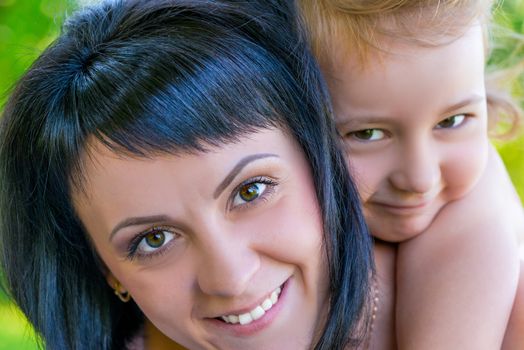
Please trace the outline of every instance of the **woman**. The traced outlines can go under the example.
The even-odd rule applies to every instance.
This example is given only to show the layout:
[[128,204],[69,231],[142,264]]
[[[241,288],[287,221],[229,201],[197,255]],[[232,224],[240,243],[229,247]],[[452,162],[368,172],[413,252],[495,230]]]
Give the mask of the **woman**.
[[136,345],[148,349],[164,336],[189,349],[236,348],[263,349],[339,349],[362,340],[372,264],[369,239],[358,204],[358,197],[348,178],[343,158],[334,143],[334,129],[327,116],[327,98],[314,62],[290,26],[291,20],[277,7],[221,1],[157,1],[113,1],[83,11],[69,20],[62,35],[44,52],[18,84],[5,109],[0,137],[2,264],[10,293],[44,340],[48,349],[122,349]]

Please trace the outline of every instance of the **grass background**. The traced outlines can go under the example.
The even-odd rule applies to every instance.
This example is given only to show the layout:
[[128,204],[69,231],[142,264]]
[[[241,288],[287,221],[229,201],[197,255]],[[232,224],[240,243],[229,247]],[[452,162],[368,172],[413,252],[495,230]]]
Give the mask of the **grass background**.
[[[97,0],[0,0],[0,110],[5,102],[10,88],[42,50],[55,38],[65,17],[82,3],[92,2]],[[491,56],[488,62],[488,71],[492,66],[508,68],[508,77],[513,78],[519,73],[511,68],[515,67],[521,69],[524,64],[524,40],[521,36],[524,32],[524,0],[506,0],[495,10],[495,20],[498,25],[494,33],[494,42]],[[16,349],[21,350],[38,349],[31,329],[20,312],[9,301],[5,294],[0,291],[0,350]],[[497,146],[520,196],[524,199],[524,137],[520,136],[508,142],[497,142]],[[524,97],[524,78],[519,79],[505,79],[512,82],[510,88],[515,97]]]

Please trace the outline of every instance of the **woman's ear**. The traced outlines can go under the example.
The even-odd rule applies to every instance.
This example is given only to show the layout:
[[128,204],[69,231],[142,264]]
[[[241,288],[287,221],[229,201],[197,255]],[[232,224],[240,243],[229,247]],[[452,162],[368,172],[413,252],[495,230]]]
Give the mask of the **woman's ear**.
[[107,266],[100,257],[93,247],[93,257],[97,266],[100,271],[104,276],[110,288],[113,289],[115,295],[123,302],[128,302],[131,298],[131,296],[127,290],[122,285],[118,279],[114,276]]
[[124,303],[128,302],[131,298],[130,294],[115,276],[108,270],[107,271],[106,276],[106,280],[110,287],[114,290],[114,294]]

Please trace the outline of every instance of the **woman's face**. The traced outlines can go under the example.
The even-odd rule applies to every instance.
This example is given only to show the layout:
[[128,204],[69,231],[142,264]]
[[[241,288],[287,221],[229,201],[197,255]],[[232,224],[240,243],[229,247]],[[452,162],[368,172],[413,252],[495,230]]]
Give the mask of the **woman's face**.
[[153,324],[170,338],[190,349],[307,349],[327,307],[327,272],[322,245],[322,221],[309,166],[301,149],[291,137],[276,129],[249,134],[238,142],[212,148],[206,153],[157,156],[150,159],[131,158],[117,155],[96,142],[92,143],[92,153],[85,159],[86,191],[73,193],[75,207],[100,256],[109,269],[111,278],[118,280]]

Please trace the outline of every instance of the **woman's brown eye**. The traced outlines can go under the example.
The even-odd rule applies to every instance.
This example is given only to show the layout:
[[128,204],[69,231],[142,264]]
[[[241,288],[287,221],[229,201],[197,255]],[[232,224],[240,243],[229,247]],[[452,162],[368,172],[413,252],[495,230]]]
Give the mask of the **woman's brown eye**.
[[239,193],[240,198],[245,201],[249,202],[257,198],[258,198],[261,193],[261,189],[258,187],[263,184],[253,183],[241,187]]
[[242,184],[237,187],[233,194],[230,204],[230,209],[241,207],[248,204],[248,203],[253,202],[253,204],[257,203],[259,199],[264,199],[268,193],[271,193],[271,191],[265,192],[269,189],[270,191],[275,185],[272,180],[264,178],[256,179],[249,180]]
[[160,252],[169,245],[169,242],[180,236],[178,234],[168,227],[165,228],[161,227],[155,227],[140,235],[138,243],[136,243],[130,251],[130,257],[137,256],[141,257],[148,256],[152,256],[156,252]]
[[155,231],[148,234],[144,237],[145,242],[149,247],[153,248],[157,248],[161,247],[164,243],[166,239],[166,237],[163,231]]

